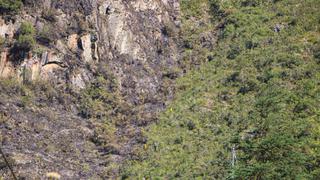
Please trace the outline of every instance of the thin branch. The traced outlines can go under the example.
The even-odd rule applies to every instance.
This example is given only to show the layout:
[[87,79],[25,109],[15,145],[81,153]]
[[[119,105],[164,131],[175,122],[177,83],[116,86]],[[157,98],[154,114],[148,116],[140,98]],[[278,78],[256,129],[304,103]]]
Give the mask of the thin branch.
[[2,156],[4,160],[6,165],[9,169],[12,175],[14,180],[18,180],[14,172],[12,167],[6,157],[2,150],[1,146],[0,148],[0,153]]

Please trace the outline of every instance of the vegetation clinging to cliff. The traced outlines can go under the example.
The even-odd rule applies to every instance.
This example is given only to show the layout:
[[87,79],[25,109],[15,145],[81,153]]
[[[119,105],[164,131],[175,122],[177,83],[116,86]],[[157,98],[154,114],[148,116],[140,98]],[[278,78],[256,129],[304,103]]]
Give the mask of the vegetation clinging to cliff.
[[35,39],[35,35],[36,33],[35,29],[31,23],[27,22],[23,22],[20,27],[19,32],[19,34],[17,38],[17,42],[16,44],[18,48],[25,51],[29,51],[32,50],[36,43]]

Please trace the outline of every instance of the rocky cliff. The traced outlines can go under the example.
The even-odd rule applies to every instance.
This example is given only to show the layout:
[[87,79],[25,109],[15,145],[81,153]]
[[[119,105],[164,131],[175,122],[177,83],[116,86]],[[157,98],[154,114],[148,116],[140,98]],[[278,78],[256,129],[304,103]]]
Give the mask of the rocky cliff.
[[[18,72],[23,68],[30,69],[32,76],[26,78],[33,80],[40,78],[60,80],[64,83],[69,83],[76,88],[84,88],[85,84],[91,79],[92,74],[92,69],[85,67],[88,65],[96,65],[100,62],[106,62],[112,71],[116,76],[121,86],[126,83],[125,71],[133,71],[140,66],[146,69],[155,70],[158,68],[166,68],[177,63],[177,50],[175,40],[179,23],[178,17],[179,13],[179,3],[175,1],[104,1],[93,0],[72,1],[26,0],[23,11],[16,15],[2,15],[0,21],[0,35],[9,45],[1,50],[1,77],[16,76],[21,77]],[[38,44],[35,50],[27,55],[14,55],[20,52],[15,52],[11,49],[11,45],[22,22],[31,22],[38,32],[37,39]],[[150,72],[143,72],[140,77],[130,76],[130,79],[135,82],[140,89],[136,89],[137,92],[142,91],[143,87],[147,91],[154,94],[154,89],[147,88],[145,82],[152,81],[157,83],[158,79],[147,78]],[[58,70],[63,70],[63,74]]]
[[[117,177],[124,159],[136,157],[132,149],[137,148],[145,141],[139,128],[156,120],[156,114],[164,108],[168,99],[172,98],[173,93],[172,82],[179,74],[179,49],[177,45],[180,26],[178,0],[24,0],[21,8],[15,13],[5,11],[1,9],[0,23],[1,51],[0,71],[1,83],[1,98],[0,102],[2,147],[18,177],[28,179],[44,178],[46,173],[53,171],[60,173],[64,179],[99,179]],[[26,23],[31,24],[32,48],[21,48],[21,42],[26,43],[20,36],[23,32],[22,27]],[[10,180],[9,168],[0,161],[0,176]]]

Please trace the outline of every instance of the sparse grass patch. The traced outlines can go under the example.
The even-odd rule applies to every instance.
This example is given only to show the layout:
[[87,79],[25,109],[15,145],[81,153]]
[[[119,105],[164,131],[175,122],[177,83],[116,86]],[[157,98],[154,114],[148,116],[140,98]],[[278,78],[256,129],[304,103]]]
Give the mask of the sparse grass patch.
[[81,94],[80,112],[83,117],[90,118],[94,118],[103,119],[112,113],[112,112],[117,104],[116,103],[116,98],[112,92],[110,88],[112,82],[111,82],[107,80],[102,76],[100,76],[89,87],[84,90]]

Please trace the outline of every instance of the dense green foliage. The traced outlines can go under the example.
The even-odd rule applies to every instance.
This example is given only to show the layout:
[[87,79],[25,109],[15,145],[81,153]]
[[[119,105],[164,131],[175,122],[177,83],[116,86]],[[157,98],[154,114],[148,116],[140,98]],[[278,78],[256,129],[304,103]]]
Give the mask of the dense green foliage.
[[[190,38],[188,43],[195,43],[186,47],[188,51],[204,59],[208,53],[212,54],[213,60],[177,81],[179,89],[175,100],[165,113],[161,117],[159,122],[153,125],[144,133],[148,138],[148,142],[141,150],[141,159],[128,162],[128,166],[123,173],[124,177],[141,177],[156,179],[161,178],[171,179],[175,178],[188,179],[202,178],[213,179],[320,179],[320,31],[319,27],[320,21],[320,0],[274,0],[265,1],[259,0],[223,1],[211,0],[207,1],[189,0],[182,0],[181,4],[184,17],[183,24],[189,23],[190,16],[197,19],[205,18],[206,14],[199,6],[210,2],[209,11],[212,18],[211,25],[207,25],[205,29],[183,29],[188,33]],[[208,27],[219,27],[218,42],[213,52],[202,51],[197,41],[198,36],[209,29]]]
[[0,12],[1,12],[0,14],[7,12],[17,12],[22,6],[23,5],[21,0],[0,0]]

